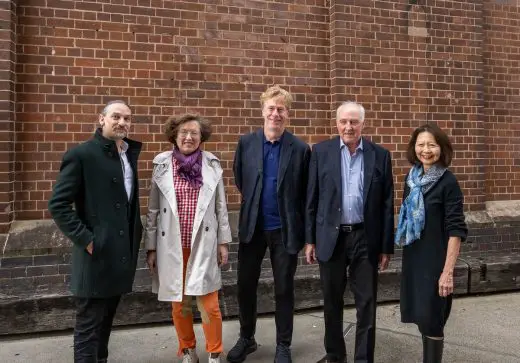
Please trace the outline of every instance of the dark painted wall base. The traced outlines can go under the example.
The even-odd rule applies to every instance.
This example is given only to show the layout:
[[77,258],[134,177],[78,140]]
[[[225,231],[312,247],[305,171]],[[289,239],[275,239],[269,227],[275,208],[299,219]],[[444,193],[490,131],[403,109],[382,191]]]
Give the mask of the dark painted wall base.
[[[74,299],[59,285],[56,293],[38,296],[14,297],[0,299],[0,335],[62,330],[72,328],[75,320]],[[456,267],[455,280],[456,287],[455,292],[457,296],[490,292],[512,291],[520,289],[520,253],[496,253],[485,257],[473,257],[469,255],[462,255]],[[171,321],[170,303],[156,301],[156,296],[149,292],[148,287],[136,286],[136,291],[123,297],[116,318],[115,325],[130,325],[146,323]],[[295,283],[296,309],[318,308],[323,305],[322,297],[317,266],[301,266],[298,270]],[[395,258],[388,270],[380,274],[378,296],[378,302],[399,301],[400,258]],[[236,297],[235,272],[224,272],[224,286],[220,293],[221,309],[224,317],[236,317],[238,313]],[[258,313],[267,313],[274,312],[274,286],[267,270],[261,279],[258,291]],[[345,304],[350,306],[353,302],[348,287],[345,293]]]

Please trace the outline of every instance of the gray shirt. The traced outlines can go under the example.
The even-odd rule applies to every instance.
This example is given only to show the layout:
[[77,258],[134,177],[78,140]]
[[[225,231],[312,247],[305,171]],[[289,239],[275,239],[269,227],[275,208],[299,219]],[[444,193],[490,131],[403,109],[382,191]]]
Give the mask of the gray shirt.
[[342,196],[342,213],[341,224],[354,224],[364,222],[363,213],[363,185],[364,179],[363,140],[361,139],[355,153],[351,155],[348,148],[340,137],[341,162]]

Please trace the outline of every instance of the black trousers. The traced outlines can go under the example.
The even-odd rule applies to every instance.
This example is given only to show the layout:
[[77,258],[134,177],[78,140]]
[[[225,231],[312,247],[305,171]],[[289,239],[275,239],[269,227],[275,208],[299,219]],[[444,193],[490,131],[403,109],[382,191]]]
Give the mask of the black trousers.
[[346,269],[349,268],[350,284],[355,301],[356,313],[355,363],[374,363],[375,332],[376,326],[376,303],[378,263],[377,259],[369,257],[368,248],[363,229],[351,232],[340,232],[333,254],[330,260],[326,262],[320,262],[320,276],[324,299],[325,336],[324,341],[327,356],[332,360],[343,362],[346,356],[346,350],[343,329],[344,292],[346,287],[347,281]]
[[74,363],[91,363],[106,362],[108,355],[108,345],[114,316],[121,296],[114,297],[93,299],[95,298],[76,298],[76,304],[77,308],[76,315],[76,322],[74,332]]
[[297,255],[288,254],[282,242],[281,229],[257,232],[249,243],[240,243],[238,254],[238,294],[240,329],[240,337],[249,338],[255,336],[257,315],[257,289],[262,263],[267,247],[269,247],[271,264],[274,278],[276,311],[275,316],[277,344],[282,344],[290,346],[292,340],[294,301],[294,279],[297,263]]

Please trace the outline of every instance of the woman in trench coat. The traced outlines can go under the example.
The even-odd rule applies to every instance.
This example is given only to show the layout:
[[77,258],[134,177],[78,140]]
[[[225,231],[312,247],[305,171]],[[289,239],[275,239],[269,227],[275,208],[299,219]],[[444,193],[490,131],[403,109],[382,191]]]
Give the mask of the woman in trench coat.
[[219,363],[223,348],[222,339],[222,320],[218,299],[218,291],[221,287],[220,265],[227,263],[228,253],[228,244],[231,238],[221,166],[219,160],[212,154],[200,149],[201,144],[211,136],[211,127],[207,121],[196,115],[187,114],[177,118],[171,118],[167,121],[165,132],[168,139],[173,145],[173,149],[157,155],[153,161],[153,172],[145,232],[145,247],[147,251],[147,262],[153,276],[152,291],[158,294],[158,300],[172,302],[172,315],[179,342],[178,355],[183,357],[183,363],[198,363],[195,335],[193,330],[192,297],[196,298],[198,308],[201,314],[209,363]]

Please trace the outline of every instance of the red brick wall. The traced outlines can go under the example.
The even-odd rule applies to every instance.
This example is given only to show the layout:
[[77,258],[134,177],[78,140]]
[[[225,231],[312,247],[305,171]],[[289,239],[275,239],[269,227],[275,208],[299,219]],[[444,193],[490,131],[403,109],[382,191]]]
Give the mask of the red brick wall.
[[[232,184],[231,164],[237,136],[262,125],[258,96],[268,85],[279,84],[289,89],[295,97],[290,129],[311,144],[328,137],[334,109],[342,101],[352,99],[362,102],[367,110],[367,135],[393,151],[398,197],[402,189],[402,180],[408,167],[404,159],[404,151],[412,129],[426,121],[438,121],[451,135],[457,149],[453,168],[464,188],[467,210],[483,209],[485,200],[518,198],[520,183],[518,155],[520,140],[514,118],[518,118],[518,60],[518,7],[497,6],[491,1],[435,1],[432,6],[408,5],[408,0],[354,1],[318,0],[255,1],[251,0],[163,0],[117,0],[89,1],[47,0],[44,7],[39,1],[18,0],[16,84],[16,194],[2,203],[14,202],[17,219],[47,219],[46,205],[64,150],[88,138],[93,130],[102,104],[111,99],[125,98],[134,108],[135,120],[133,137],[145,142],[141,161],[142,193],[144,206],[153,155],[168,147],[160,133],[162,124],[167,116],[188,111],[200,113],[214,122],[216,132],[205,148],[217,153],[223,161],[230,209],[237,208],[238,196]],[[1,166],[0,183],[5,179],[9,169]],[[513,76],[508,82],[501,79],[508,73]],[[4,212],[0,211],[1,220],[9,220]],[[504,182],[510,183],[498,189],[493,187]],[[497,16],[493,9],[506,9]]]
[[487,132],[486,143],[489,148],[486,158],[486,190],[487,200],[515,200],[520,199],[520,66],[520,3],[516,0],[505,0],[501,1],[486,1],[485,8],[485,30],[484,59],[485,69],[484,78],[485,100],[484,118]]
[[0,4],[0,234],[9,232],[10,223],[14,217],[14,207],[13,203],[14,197],[14,118],[15,84],[15,69],[16,55],[15,51],[16,19],[16,1],[2,1]]

